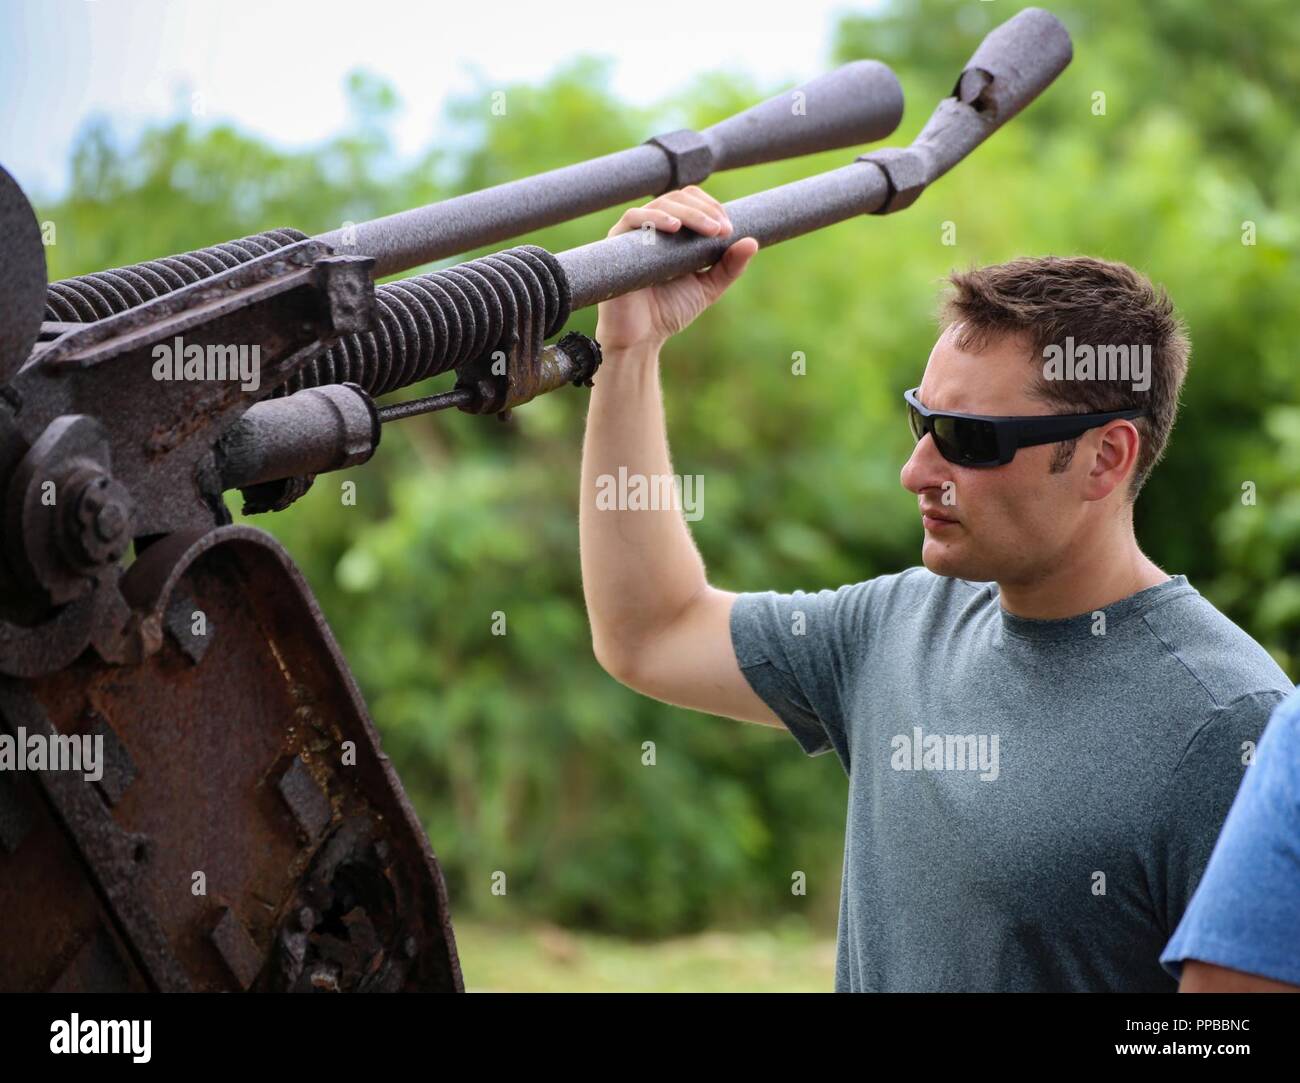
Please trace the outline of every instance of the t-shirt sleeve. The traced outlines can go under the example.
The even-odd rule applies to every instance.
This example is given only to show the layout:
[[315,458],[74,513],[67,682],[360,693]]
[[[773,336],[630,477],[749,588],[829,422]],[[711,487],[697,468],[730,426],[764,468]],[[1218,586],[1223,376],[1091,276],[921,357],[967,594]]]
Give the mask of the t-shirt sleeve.
[[1156,834],[1158,870],[1153,882],[1155,910],[1167,937],[1178,925],[1198,884],[1236,794],[1244,778],[1251,753],[1255,749],[1273,709],[1285,698],[1285,692],[1269,690],[1246,694],[1215,710],[1190,739],[1162,796],[1160,817]]
[[1265,731],[1190,904],[1159,960],[1175,978],[1180,978],[1183,960],[1192,959],[1300,986],[1300,695],[1297,691],[1274,714]]
[[850,765],[850,745],[847,719],[854,669],[864,649],[868,599],[874,579],[832,590],[742,593],[733,602],[730,623],[733,644],[740,668],[757,694],[775,712],[808,755],[813,756],[835,749],[847,773]]

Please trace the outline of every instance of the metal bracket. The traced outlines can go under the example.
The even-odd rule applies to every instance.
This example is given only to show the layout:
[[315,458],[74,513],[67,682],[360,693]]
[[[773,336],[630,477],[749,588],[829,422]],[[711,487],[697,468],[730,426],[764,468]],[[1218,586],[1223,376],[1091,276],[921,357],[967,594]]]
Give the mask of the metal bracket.
[[870,163],[881,170],[889,186],[889,191],[885,201],[873,214],[882,215],[901,210],[914,203],[928,183],[928,168],[925,159],[914,148],[884,148],[858,156],[856,161]]
[[660,147],[668,157],[671,170],[671,180],[665,191],[678,189],[691,185],[697,185],[710,176],[714,167],[712,150],[705,136],[691,129],[680,129],[649,138],[644,142]]

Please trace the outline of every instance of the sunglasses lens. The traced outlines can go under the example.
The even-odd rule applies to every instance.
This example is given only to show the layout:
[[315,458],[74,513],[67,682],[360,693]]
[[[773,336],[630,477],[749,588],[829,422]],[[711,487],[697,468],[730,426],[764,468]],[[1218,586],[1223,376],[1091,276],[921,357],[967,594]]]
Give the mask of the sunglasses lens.
[[999,456],[995,428],[991,423],[983,421],[945,417],[934,418],[934,439],[941,453],[949,461],[962,465],[978,465],[996,462]]
[[909,426],[915,439],[919,442],[924,435],[925,428],[923,419],[916,409],[909,403],[907,407],[907,413]]

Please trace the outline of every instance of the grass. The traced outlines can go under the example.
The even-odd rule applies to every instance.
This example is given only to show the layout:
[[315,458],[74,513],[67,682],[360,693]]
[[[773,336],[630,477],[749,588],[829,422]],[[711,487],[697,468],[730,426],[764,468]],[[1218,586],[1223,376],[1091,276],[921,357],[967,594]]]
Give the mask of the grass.
[[688,992],[743,991],[830,992],[834,983],[835,941],[814,935],[801,923],[782,924],[764,930],[716,931],[652,942],[636,941],[543,925],[515,928],[457,919],[453,925],[467,991],[526,992]]

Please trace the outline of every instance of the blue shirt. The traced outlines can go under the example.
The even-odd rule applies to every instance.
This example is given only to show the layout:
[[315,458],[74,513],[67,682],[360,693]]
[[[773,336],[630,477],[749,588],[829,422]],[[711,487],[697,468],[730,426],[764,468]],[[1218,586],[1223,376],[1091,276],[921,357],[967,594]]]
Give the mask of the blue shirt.
[[1258,746],[1254,764],[1248,768],[1202,878],[1181,921],[1159,960],[1170,973],[1180,978],[1182,961],[1192,959],[1300,986],[1300,691],[1289,696],[1274,712]]

